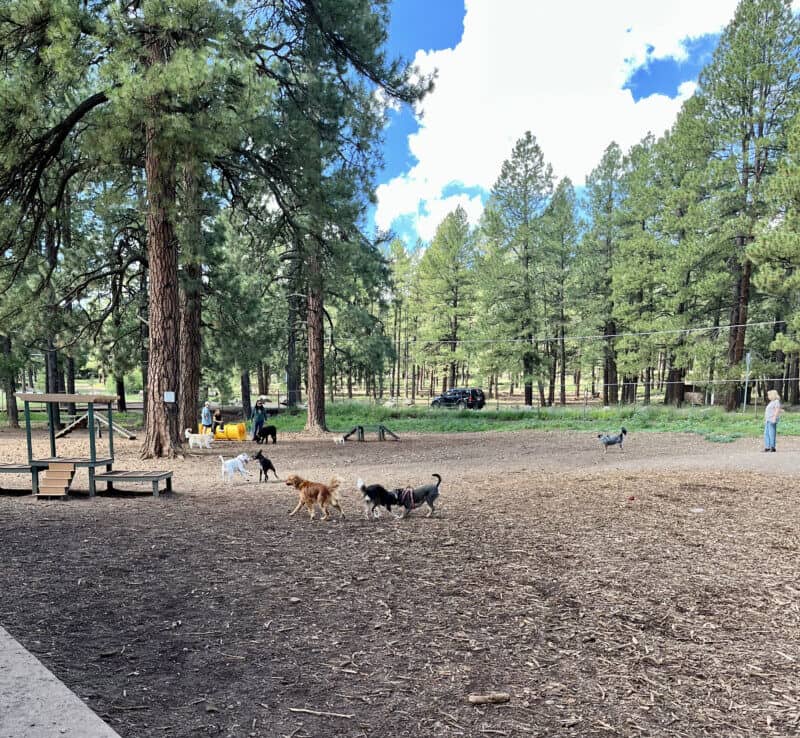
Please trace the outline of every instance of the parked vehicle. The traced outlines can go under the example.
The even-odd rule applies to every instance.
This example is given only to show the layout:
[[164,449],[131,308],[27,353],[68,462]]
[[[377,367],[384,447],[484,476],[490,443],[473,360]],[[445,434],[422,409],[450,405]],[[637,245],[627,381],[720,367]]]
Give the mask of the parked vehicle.
[[481,388],[452,388],[437,396],[431,400],[431,407],[455,407],[459,409],[480,409],[484,407],[485,403],[485,395]]

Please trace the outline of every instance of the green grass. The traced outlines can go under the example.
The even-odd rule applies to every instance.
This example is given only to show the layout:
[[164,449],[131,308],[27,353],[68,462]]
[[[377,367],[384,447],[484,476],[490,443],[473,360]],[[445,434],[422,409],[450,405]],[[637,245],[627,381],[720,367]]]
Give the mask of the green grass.
[[[713,442],[731,442],[740,437],[758,437],[763,431],[762,413],[749,408],[747,413],[728,413],[718,408],[692,408],[678,409],[661,406],[625,406],[606,409],[598,407],[541,408],[530,410],[485,408],[481,411],[432,409],[426,406],[389,408],[378,405],[353,402],[328,405],[326,412],[328,428],[335,432],[347,432],[357,425],[383,424],[396,432],[438,433],[537,430],[615,431],[623,424],[630,432],[688,432],[700,435]],[[292,415],[286,413],[272,420],[281,431],[301,431],[305,423],[305,412]],[[784,435],[800,435],[800,415],[787,414],[782,417],[778,432]]]
[[[481,411],[433,409],[425,405],[391,408],[363,402],[337,402],[326,407],[327,427],[335,433],[348,433],[354,426],[383,424],[396,433],[441,433],[531,430],[570,430],[590,432],[613,432],[623,425],[631,432],[687,432],[697,434],[712,442],[727,443],[743,437],[756,438],[763,433],[763,408],[757,410],[750,408],[747,413],[728,413],[718,408],[690,408],[678,409],[655,405],[622,406],[607,409],[600,407],[539,408],[531,410],[485,408]],[[283,413],[269,420],[282,432],[300,432],[305,425],[306,415],[304,411]],[[788,436],[800,435],[800,414],[784,413],[779,426],[779,434]],[[130,430],[142,429],[142,415],[135,413],[114,413],[114,422]],[[45,428],[45,413],[31,413],[35,428]]]

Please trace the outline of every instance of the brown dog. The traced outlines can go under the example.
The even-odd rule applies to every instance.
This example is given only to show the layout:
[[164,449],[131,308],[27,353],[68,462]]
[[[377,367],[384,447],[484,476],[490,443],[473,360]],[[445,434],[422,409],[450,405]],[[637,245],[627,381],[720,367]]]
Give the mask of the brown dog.
[[299,502],[289,516],[293,516],[304,505],[313,521],[315,514],[315,505],[319,505],[323,515],[321,519],[325,520],[329,519],[329,507],[333,507],[338,510],[342,518],[345,517],[338,499],[337,492],[339,481],[332,478],[328,485],[306,480],[296,475],[290,475],[286,481],[286,485],[295,487],[299,492]]

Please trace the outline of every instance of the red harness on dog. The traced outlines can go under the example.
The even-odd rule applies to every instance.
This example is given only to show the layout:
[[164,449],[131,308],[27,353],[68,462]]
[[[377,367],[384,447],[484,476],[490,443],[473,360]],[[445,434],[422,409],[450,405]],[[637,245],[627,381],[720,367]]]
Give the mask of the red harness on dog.
[[[415,507],[415,502],[413,492],[414,492],[413,488],[408,487],[401,491],[401,501],[408,508],[413,510]],[[410,499],[410,505],[407,505],[402,501]]]

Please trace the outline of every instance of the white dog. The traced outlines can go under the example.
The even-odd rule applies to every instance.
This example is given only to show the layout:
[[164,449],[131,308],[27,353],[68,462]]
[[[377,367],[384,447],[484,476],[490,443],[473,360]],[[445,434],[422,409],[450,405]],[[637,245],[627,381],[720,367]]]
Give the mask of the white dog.
[[252,476],[245,468],[246,464],[250,462],[251,458],[246,453],[242,453],[236,457],[227,461],[220,455],[222,478],[223,481],[232,481],[236,472],[246,479],[248,479]]
[[342,436],[334,438],[334,442],[338,445],[344,445],[346,442],[346,438],[345,440],[344,436]]
[[205,448],[210,449],[213,439],[213,435],[209,433],[198,434],[192,433],[188,427],[185,432],[185,436],[188,440],[190,449],[195,448]]

